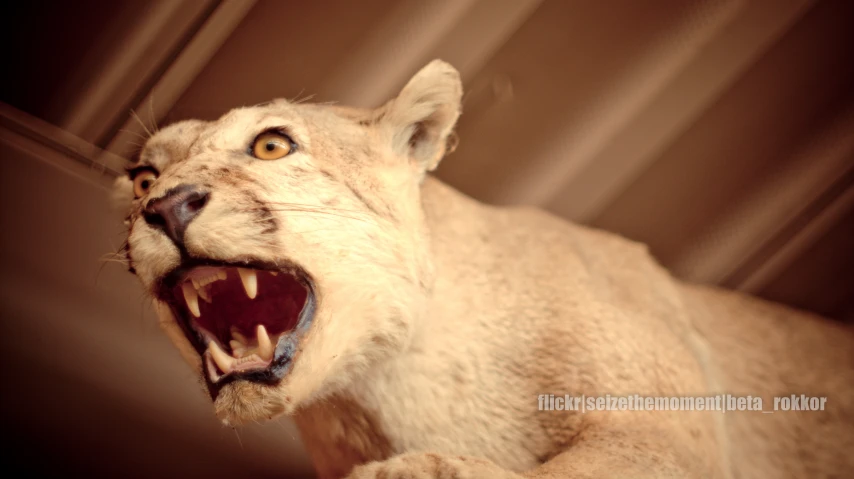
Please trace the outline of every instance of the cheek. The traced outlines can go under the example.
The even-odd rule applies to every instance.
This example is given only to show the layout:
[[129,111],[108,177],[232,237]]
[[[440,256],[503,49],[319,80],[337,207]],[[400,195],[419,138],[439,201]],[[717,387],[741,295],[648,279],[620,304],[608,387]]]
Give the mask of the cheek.
[[163,234],[150,228],[141,220],[136,220],[128,240],[130,258],[139,278],[146,288],[151,288],[155,280],[175,268],[180,262],[180,253],[177,247]]
[[297,207],[289,207],[284,211],[276,212],[282,227],[278,233],[278,243],[282,246],[284,253],[301,263],[310,270],[315,269],[346,268],[346,263],[357,258],[371,255],[371,251],[377,250],[381,246],[372,242],[372,231],[376,226],[370,217],[357,211],[331,210],[322,206],[306,205]]
[[281,227],[276,234],[277,242],[281,246],[283,254],[303,265],[310,273],[331,276],[354,274],[369,274],[362,269],[373,269],[378,272],[387,271],[391,274],[399,274],[398,270],[407,268],[401,261],[400,235],[398,225],[386,218],[379,217],[356,199],[346,186],[328,179],[319,173],[311,172],[301,176],[284,178],[265,199]]
[[201,214],[189,224],[186,230],[184,241],[187,251],[197,256],[226,261],[231,261],[237,258],[251,256],[261,260],[272,260],[279,250],[278,242],[281,226],[265,205],[259,204],[246,195],[226,195],[221,193],[212,195],[213,199],[207,204]]

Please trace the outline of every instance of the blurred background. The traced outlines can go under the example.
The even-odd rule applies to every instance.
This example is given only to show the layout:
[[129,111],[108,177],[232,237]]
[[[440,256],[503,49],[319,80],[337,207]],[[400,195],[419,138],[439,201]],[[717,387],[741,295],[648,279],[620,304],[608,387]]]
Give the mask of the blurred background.
[[432,58],[443,58],[460,69],[466,89],[459,148],[443,162],[436,175],[466,193],[491,204],[533,204],[575,221],[604,228],[647,243],[659,260],[681,278],[741,290],[850,322],[854,317],[854,4],[846,0],[604,0],[341,0],[305,1],[265,0],[54,1],[4,2],[0,14],[3,73],[0,77],[0,265],[0,314],[2,318],[2,427],[9,444],[1,452],[6,466],[23,465],[32,474],[144,477],[306,477],[312,473],[294,426],[286,419],[231,431],[215,421],[209,400],[157,326],[136,280],[122,266],[101,261],[121,244],[123,228],[106,201],[109,186],[152,126],[189,118],[215,119],[231,108],[283,97],[375,107],[392,97],[413,73]]

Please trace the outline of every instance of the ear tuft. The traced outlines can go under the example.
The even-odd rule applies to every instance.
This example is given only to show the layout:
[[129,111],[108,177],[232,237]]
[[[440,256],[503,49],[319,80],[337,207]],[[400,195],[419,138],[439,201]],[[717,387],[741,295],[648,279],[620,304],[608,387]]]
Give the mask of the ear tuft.
[[462,85],[459,73],[449,64],[440,60],[434,60],[413,76],[397,97],[384,106],[383,122],[391,129],[393,150],[401,156],[410,158],[423,172],[435,169],[444,155],[455,146],[456,141],[451,136],[453,128],[461,112]]

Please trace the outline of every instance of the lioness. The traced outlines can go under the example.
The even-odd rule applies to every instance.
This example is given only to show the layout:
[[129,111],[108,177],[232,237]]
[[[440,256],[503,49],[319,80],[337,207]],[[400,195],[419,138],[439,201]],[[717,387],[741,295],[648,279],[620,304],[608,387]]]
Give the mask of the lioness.
[[[199,375],[223,424],[232,425],[286,414],[294,418],[320,477],[483,478],[724,477],[850,477],[854,468],[854,334],[837,323],[736,293],[680,283],[658,266],[642,245],[528,208],[498,208],[480,204],[428,176],[451,147],[463,89],[457,71],[445,62],[434,61],[415,74],[397,97],[375,110],[276,101],[231,111],[215,122],[185,121],[166,127],[146,141],[138,162],[117,185],[127,207],[128,259],[158,311],[161,326]],[[673,402],[695,397],[706,404],[687,411]],[[817,405],[816,411],[792,411],[797,404]]]

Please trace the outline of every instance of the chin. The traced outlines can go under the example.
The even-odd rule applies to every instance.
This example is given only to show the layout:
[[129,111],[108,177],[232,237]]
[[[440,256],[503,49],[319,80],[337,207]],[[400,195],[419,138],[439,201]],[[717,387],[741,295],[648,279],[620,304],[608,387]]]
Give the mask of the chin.
[[293,407],[282,390],[282,386],[273,386],[261,384],[246,380],[236,380],[228,383],[221,387],[214,402],[214,410],[217,417],[225,426],[238,426],[250,422],[258,422],[272,419],[277,416],[284,414],[288,415],[293,412]]

